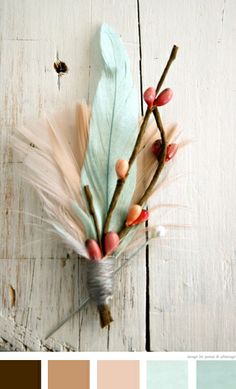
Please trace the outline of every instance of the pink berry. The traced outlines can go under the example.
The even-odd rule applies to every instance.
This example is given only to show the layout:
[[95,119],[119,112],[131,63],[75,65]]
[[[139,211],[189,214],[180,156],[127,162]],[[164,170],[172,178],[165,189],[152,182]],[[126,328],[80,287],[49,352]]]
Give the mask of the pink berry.
[[87,251],[91,260],[97,261],[101,259],[102,259],[102,253],[100,248],[96,240],[91,239],[87,239],[85,243]]
[[149,212],[146,210],[142,210],[140,215],[139,216],[136,220],[132,222],[132,226],[135,225],[142,223],[148,220],[149,216]]
[[164,90],[158,95],[158,96],[153,103],[153,105],[158,106],[162,106],[166,104],[172,99],[173,93],[172,89],[168,88]]
[[162,148],[162,144],[161,139],[156,140],[153,144],[152,143],[151,150],[152,152],[157,159],[158,160],[159,160]]
[[118,234],[112,231],[111,231],[107,233],[106,232],[104,239],[104,245],[105,253],[106,255],[110,255],[115,251],[119,244],[120,239],[119,238]]
[[[161,139],[158,139],[152,144],[151,149],[152,153],[153,153],[159,162],[160,159],[162,146],[162,142]],[[178,149],[178,145],[173,143],[174,144],[170,144],[167,146],[166,153],[165,162],[167,162],[174,157]]]
[[173,158],[176,153],[178,149],[178,145],[173,143],[174,144],[170,144],[167,146],[166,157],[165,161],[167,162]]
[[151,87],[149,87],[144,93],[144,99],[147,104],[149,109],[152,108],[156,95],[156,91],[155,88]]

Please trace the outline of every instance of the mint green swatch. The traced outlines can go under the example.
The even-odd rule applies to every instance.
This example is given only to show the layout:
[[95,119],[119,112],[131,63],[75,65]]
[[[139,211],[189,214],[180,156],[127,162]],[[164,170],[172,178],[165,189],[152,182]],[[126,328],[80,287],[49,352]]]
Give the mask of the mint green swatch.
[[197,389],[236,389],[236,361],[224,361],[221,360],[217,361],[197,361]]
[[147,389],[188,389],[188,365],[187,361],[147,361]]

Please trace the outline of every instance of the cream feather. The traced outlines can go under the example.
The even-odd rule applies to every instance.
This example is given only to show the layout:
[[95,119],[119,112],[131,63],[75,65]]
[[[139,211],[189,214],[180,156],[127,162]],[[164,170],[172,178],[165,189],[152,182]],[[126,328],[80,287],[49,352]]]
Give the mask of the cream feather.
[[[157,130],[156,124],[154,121],[146,130],[144,135],[138,156],[137,161],[138,168],[137,171],[137,178],[136,185],[132,201],[133,204],[137,203],[139,199],[150,183],[150,182],[157,167],[157,162],[156,158],[150,150],[152,145],[154,141],[160,138],[159,132]],[[166,139],[168,144],[173,142],[179,137],[180,133],[176,124],[172,125],[166,126]],[[168,169],[165,169],[165,173],[164,178],[162,175],[162,183],[164,183],[168,173]],[[157,189],[162,189],[160,184],[158,181],[158,186],[154,189],[153,193],[155,193]]]
[[59,235],[80,254],[87,257],[84,244],[87,234],[91,236],[95,235],[94,227],[90,215],[89,215],[81,193],[80,174],[86,151],[88,136],[90,111],[86,103],[83,102],[63,109],[54,114],[47,115],[45,118],[35,122],[29,123],[18,131],[23,137],[15,136],[13,139],[13,144],[20,154],[27,169],[24,177],[35,187],[43,201],[44,207],[48,217],[48,221],[53,225]]

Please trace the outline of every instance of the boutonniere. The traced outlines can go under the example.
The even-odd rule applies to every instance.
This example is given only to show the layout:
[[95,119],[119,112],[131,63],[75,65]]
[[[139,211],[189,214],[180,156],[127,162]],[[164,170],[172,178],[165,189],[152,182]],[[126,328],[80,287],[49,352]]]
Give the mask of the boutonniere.
[[113,295],[114,274],[119,270],[116,259],[126,254],[126,259],[121,267],[125,265],[142,246],[142,236],[148,233],[148,241],[162,236],[165,232],[164,227],[148,222],[150,214],[156,210],[147,209],[147,202],[155,193],[158,188],[161,173],[170,162],[181,145],[172,141],[174,128],[168,131],[164,127],[160,116],[161,107],[171,101],[173,93],[170,88],[161,89],[167,74],[176,56],[178,48],[174,46],[164,70],[156,87],[149,87],[144,93],[143,97],[146,104],[146,112],[140,121],[138,102],[130,71],[127,53],[119,36],[107,25],[102,25],[99,34],[100,64],[98,68],[100,75],[91,108],[84,102],[74,104],[42,119],[37,126],[20,128],[18,135],[14,139],[14,147],[24,155],[24,163],[26,167],[26,177],[37,191],[43,203],[48,223],[65,242],[81,257],[87,259],[87,277],[88,297],[80,309],[91,299],[96,303],[102,327],[108,326],[113,321],[108,301]]

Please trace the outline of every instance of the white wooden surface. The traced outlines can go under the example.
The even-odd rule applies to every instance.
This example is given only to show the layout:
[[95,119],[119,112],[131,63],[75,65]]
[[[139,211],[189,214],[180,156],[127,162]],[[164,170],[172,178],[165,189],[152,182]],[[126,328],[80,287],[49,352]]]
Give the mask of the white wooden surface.
[[[217,1],[173,0],[72,1],[0,0],[0,123],[1,127],[0,150],[1,172],[0,195],[1,207],[0,230],[1,243],[0,248],[0,347],[15,350],[143,351],[149,349],[156,351],[233,351],[236,347],[236,288],[236,250],[235,246],[236,226],[235,144],[236,62],[235,50],[236,46],[236,5],[234,0]],[[44,336],[61,319],[73,310],[86,295],[83,263],[78,263],[77,258],[69,253],[60,241],[45,231],[44,223],[26,213],[43,216],[42,207],[32,189],[19,178],[20,161],[16,160],[9,147],[9,134],[28,117],[40,115],[44,109],[55,108],[59,102],[89,97],[90,43],[96,28],[104,21],[111,25],[121,36],[129,52],[134,81],[139,90],[141,80],[143,88],[156,83],[174,42],[181,47],[166,84],[174,89],[175,97],[170,105],[161,110],[166,122],[178,121],[186,137],[193,139],[193,145],[179,156],[173,169],[172,175],[184,173],[184,177],[158,194],[153,203],[166,202],[182,203],[191,207],[191,211],[160,212],[158,223],[193,223],[193,229],[168,232],[168,239],[150,245],[148,254],[150,311],[146,318],[146,252],[142,252],[136,260],[117,277],[117,287],[112,308],[115,321],[109,330],[99,330],[95,308],[90,306],[67,323],[53,337],[44,342]],[[61,78],[59,91],[57,76],[53,66],[57,54],[69,66],[69,72]]]

